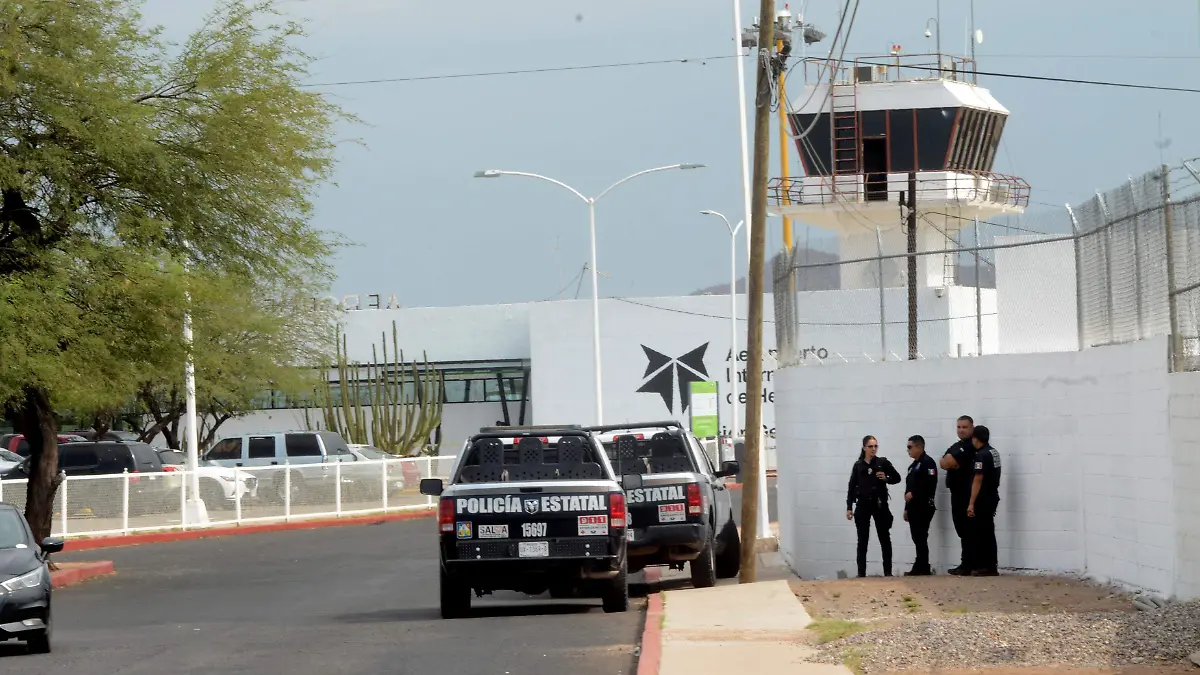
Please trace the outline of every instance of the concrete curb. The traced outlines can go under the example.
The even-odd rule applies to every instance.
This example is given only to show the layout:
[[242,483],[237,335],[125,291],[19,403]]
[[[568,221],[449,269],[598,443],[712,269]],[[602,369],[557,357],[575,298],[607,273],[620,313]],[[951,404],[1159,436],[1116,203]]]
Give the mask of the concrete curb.
[[62,563],[62,568],[51,572],[51,585],[55,589],[80,583],[86,580],[115,573],[114,563],[110,561],[95,561],[80,563]]
[[436,509],[422,509],[410,511],[354,517],[316,519],[266,524],[211,528],[75,539],[67,540],[64,551],[77,551],[191,540],[228,536],[259,534],[264,533],[346,526],[367,525],[432,517],[436,514]]
[[[661,662],[662,650],[662,640],[661,627],[664,611],[664,605],[661,593],[656,592],[648,596],[648,603],[637,666],[636,675],[658,675]],[[650,581],[650,576],[648,572],[646,580]]]

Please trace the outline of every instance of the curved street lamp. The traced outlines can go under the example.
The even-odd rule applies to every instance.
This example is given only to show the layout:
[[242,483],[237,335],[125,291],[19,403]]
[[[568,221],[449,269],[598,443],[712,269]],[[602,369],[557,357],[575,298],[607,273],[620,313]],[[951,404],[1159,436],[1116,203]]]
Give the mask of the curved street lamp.
[[504,176],[519,176],[537,179],[552,183],[569,191],[588,205],[589,213],[590,245],[592,294],[594,382],[595,386],[595,416],[597,425],[603,424],[599,310],[595,213],[595,203],[617,187],[633,179],[647,174],[670,170],[686,170],[704,168],[705,164],[691,163],[682,163],[642,170],[617,181],[594,197],[588,197],[569,185],[558,180],[534,173],[502,170],[484,170],[475,172],[474,178],[496,178]]

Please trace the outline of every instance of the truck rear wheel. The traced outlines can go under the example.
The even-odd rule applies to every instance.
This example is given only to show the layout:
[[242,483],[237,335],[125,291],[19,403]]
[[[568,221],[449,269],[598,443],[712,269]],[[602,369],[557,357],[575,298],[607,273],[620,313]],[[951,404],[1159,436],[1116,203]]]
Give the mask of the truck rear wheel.
[[627,563],[623,562],[618,576],[611,581],[609,586],[605,590],[602,600],[604,613],[627,612],[629,605],[629,592],[627,580]]
[[452,578],[443,567],[440,574],[440,607],[442,619],[451,619],[463,617],[469,613],[471,605],[471,588]]
[[706,544],[699,557],[689,563],[692,583],[695,588],[706,588],[714,586],[716,582],[714,551],[714,542],[710,539]]
[[716,578],[725,579],[736,577],[740,573],[741,551],[740,535],[731,517],[729,524],[726,528],[728,532],[723,549],[716,559]]

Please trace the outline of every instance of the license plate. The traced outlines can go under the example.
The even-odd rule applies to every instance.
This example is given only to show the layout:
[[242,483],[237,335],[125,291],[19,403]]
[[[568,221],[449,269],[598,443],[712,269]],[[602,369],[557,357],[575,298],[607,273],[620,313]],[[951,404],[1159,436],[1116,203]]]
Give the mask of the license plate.
[[508,524],[494,525],[483,524],[478,526],[477,537],[481,539],[499,539],[508,538]]
[[523,541],[518,543],[518,556],[522,558],[539,557],[549,557],[549,543],[544,541],[536,542],[531,542]]
[[685,505],[681,503],[675,503],[673,504],[663,504],[658,506],[658,519],[660,523],[683,522],[686,518]]

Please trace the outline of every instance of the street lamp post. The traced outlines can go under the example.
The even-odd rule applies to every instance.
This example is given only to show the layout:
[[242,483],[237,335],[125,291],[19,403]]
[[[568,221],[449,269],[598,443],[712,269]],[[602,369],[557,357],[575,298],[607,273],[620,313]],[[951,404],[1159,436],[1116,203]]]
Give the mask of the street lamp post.
[[597,425],[603,424],[601,359],[600,342],[597,254],[595,215],[595,204],[617,186],[643,175],[662,171],[679,169],[683,170],[703,168],[704,164],[684,163],[653,168],[637,172],[619,180],[594,197],[587,197],[574,188],[558,180],[534,173],[502,170],[486,170],[474,172],[475,178],[497,178],[503,176],[521,176],[547,181],[568,190],[587,204],[589,211],[590,257],[591,261],[590,267],[592,288],[594,382],[595,388],[595,421]]
[[[731,266],[730,289],[730,305],[731,355],[735,364],[737,360],[737,347],[736,286],[737,272],[736,253],[737,243],[736,236],[745,222],[741,221],[735,226],[731,225],[728,219],[721,213],[710,210],[703,210],[700,214],[720,217],[724,222],[730,234],[730,250]],[[737,436],[739,432],[737,405],[737,395],[736,378],[731,377],[731,422],[732,436]]]
[[190,293],[185,293],[185,302],[189,305],[183,315],[183,336],[187,351],[185,366],[185,390],[186,406],[185,410],[187,435],[187,458],[188,478],[183,488],[187,493],[184,512],[182,516],[184,525],[204,525],[208,523],[208,518],[206,506],[200,496],[198,474],[198,446],[199,438],[194,359],[193,352],[193,335],[191,315],[191,298]]
[[[736,257],[736,236],[744,222],[740,222],[735,226],[731,225],[729,220],[721,213],[711,210],[703,210],[700,214],[720,217],[724,222],[730,234],[731,240],[730,320],[731,328],[731,357],[736,365],[738,359],[737,346],[736,289],[737,270]],[[759,475],[758,508],[760,533],[770,533],[770,523],[768,509],[766,473],[766,461],[759,460]],[[731,370],[731,401],[733,436],[737,436],[738,419],[737,408],[738,400],[736,368]],[[750,430],[746,428],[743,439]]]

